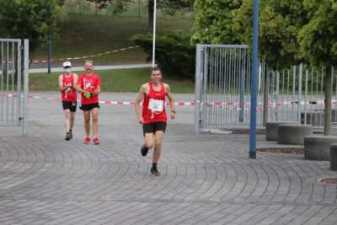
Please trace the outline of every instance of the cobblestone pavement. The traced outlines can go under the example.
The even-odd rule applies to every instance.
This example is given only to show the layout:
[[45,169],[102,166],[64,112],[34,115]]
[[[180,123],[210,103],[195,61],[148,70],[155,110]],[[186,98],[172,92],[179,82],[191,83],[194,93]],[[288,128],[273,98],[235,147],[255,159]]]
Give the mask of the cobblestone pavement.
[[[101,106],[101,130],[102,142],[101,146],[85,145],[81,144],[82,132],[81,122],[82,116],[78,114],[75,140],[68,142],[63,141],[62,113],[58,103],[38,100],[30,100],[30,128],[29,137],[18,137],[1,128],[0,165],[0,225],[104,225],[108,224],[125,225],[156,225],[219,224],[230,225],[249,224],[264,225],[299,224],[316,225],[337,225],[337,193],[336,186],[321,186],[318,181],[322,177],[337,176],[337,173],[330,171],[328,162],[304,161],[302,156],[259,153],[257,160],[249,160],[247,150],[248,137],[244,135],[205,135],[198,137],[193,134],[193,109],[186,107],[178,107],[178,119],[170,123],[164,145],[163,158],[160,165],[162,177],[154,177],[149,174],[150,158],[140,158],[139,149],[142,142],[142,133],[130,106]],[[127,100],[133,98],[132,94],[112,94],[105,97]],[[181,99],[189,99],[191,96],[177,96]],[[43,95],[55,95],[54,92]],[[260,142],[264,137],[259,136]]]

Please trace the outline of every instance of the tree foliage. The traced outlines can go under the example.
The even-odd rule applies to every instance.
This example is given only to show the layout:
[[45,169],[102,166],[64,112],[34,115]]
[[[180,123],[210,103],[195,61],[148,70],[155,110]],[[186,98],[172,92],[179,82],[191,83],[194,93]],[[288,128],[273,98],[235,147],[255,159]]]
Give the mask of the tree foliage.
[[[299,1],[285,0],[281,1],[275,0],[262,0],[260,10],[260,35],[261,59],[269,64],[269,66],[276,68],[287,66],[297,63],[304,60],[299,51],[298,33],[300,28],[307,22],[307,16],[306,11],[303,11],[303,1]],[[244,2],[238,10],[234,12],[235,16],[233,27],[234,31],[240,36],[240,41],[244,43],[251,43],[252,25],[251,26],[252,8],[252,0],[249,0]]]
[[318,1],[308,0],[304,0],[304,6],[310,16],[309,22],[302,27],[299,32],[299,40],[301,48],[301,52],[303,56],[307,58],[312,64],[319,65],[323,64],[328,66],[337,65],[337,25],[336,21],[337,15],[337,2],[328,0]]
[[194,23],[192,41],[195,43],[236,43],[240,42],[239,35],[233,32],[233,28],[234,10],[239,9],[242,3],[242,0],[196,0],[194,7]]
[[310,62],[315,65],[326,65],[326,72],[324,84],[325,96],[325,116],[324,120],[325,124],[324,129],[324,134],[329,135],[331,131],[331,111],[332,105],[331,101],[332,97],[332,75],[331,66],[337,66],[337,25],[335,21],[337,17],[337,2],[328,0],[317,1],[311,0],[304,0],[304,8],[308,13],[309,21],[300,29],[298,37],[300,44],[301,53]]
[[[164,35],[159,35],[157,39],[156,52],[156,62],[167,76],[178,76],[182,79],[194,79],[195,57],[195,48],[190,43],[190,36],[183,33],[169,33]],[[152,34],[145,35],[138,35],[133,38],[133,41],[144,49],[148,56],[148,60],[150,60],[152,56]]]
[[[277,0],[261,0],[260,13],[260,36],[261,56],[262,60],[267,62],[270,66],[277,67],[281,67],[287,65],[296,63],[302,60],[298,50],[299,46],[297,35],[299,30],[307,20],[306,12],[302,10],[304,2],[300,1],[285,0],[281,1]],[[252,8],[253,0],[221,0],[217,1],[209,0],[196,0],[195,7],[194,34],[192,38],[192,42],[213,43],[228,43],[232,44],[239,43],[243,43],[250,44],[252,36]]]
[[39,43],[40,43],[46,40],[48,32],[56,29],[57,21],[61,9],[58,0],[0,0],[0,9],[1,25],[5,33],[2,33],[2,36],[6,36],[12,38],[28,38],[30,41],[30,45],[33,50]]
[[[260,38],[261,60],[265,61],[268,65],[277,69],[286,66],[303,62],[308,62],[317,66],[325,65],[327,69],[325,81],[325,134],[329,133],[329,125],[331,121],[331,101],[332,79],[330,68],[337,65],[337,24],[335,21],[337,17],[337,1],[329,0],[300,0],[296,1],[290,0],[261,0],[260,15]],[[195,9],[194,34],[192,40],[196,42],[219,43],[240,43],[251,44],[252,32],[252,6],[253,0],[240,1],[238,0],[196,0]]]
[[89,2],[95,3],[97,9],[102,9],[108,7],[110,4],[114,10],[115,13],[117,13],[125,11],[129,5],[132,1],[133,0],[86,0]]

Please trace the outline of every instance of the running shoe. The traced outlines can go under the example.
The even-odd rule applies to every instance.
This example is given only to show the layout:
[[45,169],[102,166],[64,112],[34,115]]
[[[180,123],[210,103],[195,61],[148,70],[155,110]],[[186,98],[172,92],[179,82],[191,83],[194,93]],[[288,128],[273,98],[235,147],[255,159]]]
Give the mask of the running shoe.
[[95,145],[99,145],[100,143],[99,139],[100,138],[97,137],[93,138],[93,142]]
[[70,139],[74,138],[73,137],[73,134],[71,129],[70,128],[69,135]]
[[91,139],[89,138],[91,137],[84,137],[83,143],[86,144],[90,144]]
[[140,151],[142,156],[144,157],[147,156],[149,149],[150,148],[148,148],[144,145],[142,146]]
[[160,172],[159,171],[156,167],[152,167],[151,170],[151,174],[155,176],[160,176]]
[[73,135],[69,132],[67,132],[65,136],[65,140],[67,141],[71,140],[72,136]]

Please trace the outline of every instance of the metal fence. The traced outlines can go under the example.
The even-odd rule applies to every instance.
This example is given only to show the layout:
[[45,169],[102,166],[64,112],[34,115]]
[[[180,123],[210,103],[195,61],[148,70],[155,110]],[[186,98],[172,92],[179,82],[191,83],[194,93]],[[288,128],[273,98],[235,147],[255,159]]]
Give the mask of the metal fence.
[[23,133],[25,133],[26,115],[27,109],[28,83],[29,51],[29,45],[28,40],[12,39],[0,39],[0,126],[13,127],[21,127]]
[[[317,68],[301,64],[281,71],[277,71],[266,68],[264,72],[268,76],[263,76],[264,79],[267,79],[266,84],[268,95],[268,107],[264,106],[264,110],[268,116],[268,121],[288,121],[297,122],[303,124],[313,125],[315,127],[320,128],[324,126],[324,81],[327,71],[325,67]],[[331,122],[333,126],[337,123],[337,82],[335,70],[333,67],[329,70],[332,74],[333,89],[332,100],[332,118]]]
[[244,45],[197,45],[196,85],[195,93],[196,97],[196,107],[195,116],[196,132],[206,129],[214,129],[231,128],[239,125],[248,124],[249,118],[250,78],[250,63],[248,50],[248,46]]
[[[206,131],[216,129],[248,128],[250,117],[250,83],[251,79],[250,68],[250,57],[247,46],[241,45],[197,45],[196,81],[195,96],[196,100],[195,117],[195,126],[196,132]],[[266,65],[261,63],[259,73],[258,84],[257,126],[262,127],[266,122],[279,121],[284,121],[312,125],[317,128],[322,128],[324,125],[324,80],[327,70],[332,72],[333,78],[332,115],[331,121],[332,125],[337,125],[337,78],[334,67],[328,70],[323,67],[318,68],[306,65],[297,65],[290,68],[279,71],[273,70]]]

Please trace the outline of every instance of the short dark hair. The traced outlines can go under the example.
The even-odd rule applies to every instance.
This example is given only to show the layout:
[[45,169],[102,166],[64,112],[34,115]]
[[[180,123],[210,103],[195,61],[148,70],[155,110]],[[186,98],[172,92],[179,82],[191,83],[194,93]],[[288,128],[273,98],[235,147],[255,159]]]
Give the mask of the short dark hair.
[[160,67],[158,66],[152,68],[152,72],[156,71],[160,71],[161,75],[162,73],[162,71]]

